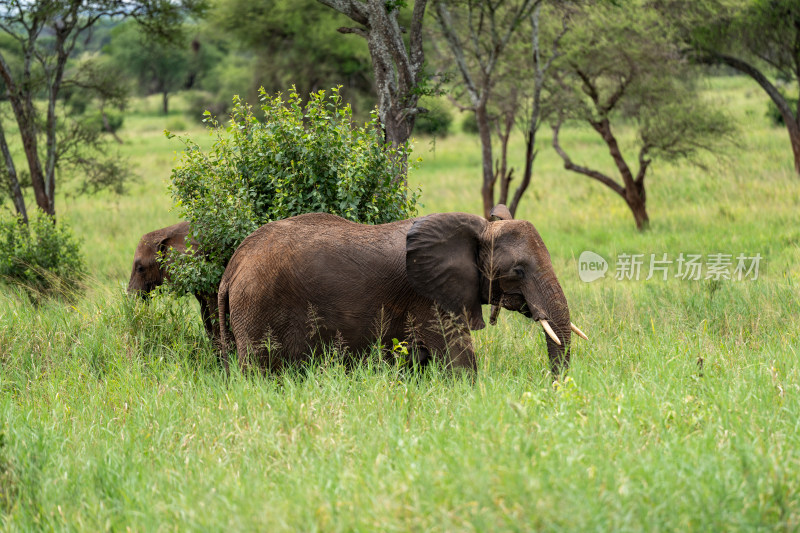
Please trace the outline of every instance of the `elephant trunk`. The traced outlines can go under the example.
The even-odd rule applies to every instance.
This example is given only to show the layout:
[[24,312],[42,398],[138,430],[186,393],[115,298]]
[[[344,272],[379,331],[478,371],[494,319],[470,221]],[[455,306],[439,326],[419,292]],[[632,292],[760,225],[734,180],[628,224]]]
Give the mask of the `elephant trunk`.
[[141,282],[135,278],[135,275],[132,275],[129,281],[127,288],[127,293],[130,294],[140,295],[143,296],[144,294],[143,287]]
[[[569,310],[565,295],[554,275],[552,280],[548,280],[540,286],[525,294],[527,306],[532,312],[533,319],[540,321],[545,319],[552,332],[559,340],[560,345],[551,337],[550,332],[546,332],[547,347],[551,371],[556,375],[566,370],[569,366],[570,352],[569,347],[571,340],[571,324]],[[541,327],[546,328],[543,322]]]

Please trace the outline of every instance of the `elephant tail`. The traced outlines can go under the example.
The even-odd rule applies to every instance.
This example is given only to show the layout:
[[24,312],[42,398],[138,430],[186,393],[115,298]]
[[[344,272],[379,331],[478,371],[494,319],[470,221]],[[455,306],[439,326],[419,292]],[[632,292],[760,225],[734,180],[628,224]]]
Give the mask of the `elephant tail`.
[[229,372],[229,351],[232,341],[235,345],[235,340],[232,331],[229,326],[227,318],[229,311],[229,288],[227,280],[224,277],[219,287],[218,300],[218,309],[220,336],[219,356],[224,368],[226,372]]

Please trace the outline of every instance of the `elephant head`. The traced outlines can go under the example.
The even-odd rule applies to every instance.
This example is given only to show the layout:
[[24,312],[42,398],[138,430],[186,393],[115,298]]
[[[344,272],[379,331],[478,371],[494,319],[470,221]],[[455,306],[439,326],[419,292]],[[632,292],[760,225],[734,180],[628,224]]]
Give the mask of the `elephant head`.
[[177,224],[148,233],[142,236],[135,252],[132,270],[127,291],[131,294],[135,293],[144,296],[164,282],[166,273],[164,267],[159,258],[171,248],[180,253],[185,253],[187,236],[189,232],[189,222],[182,222]]
[[465,315],[471,329],[480,329],[485,326],[481,311],[481,304],[493,304],[493,318],[500,307],[519,312],[540,323],[547,334],[546,339],[551,370],[555,373],[565,370],[569,363],[569,347],[572,331],[584,336],[571,322],[568,304],[554,271],[549,253],[538,232],[530,222],[512,219],[507,209],[501,203],[492,212],[492,221],[464,213],[449,213],[428,215],[415,221],[406,236],[406,272],[412,287],[419,293],[432,299],[446,311]]

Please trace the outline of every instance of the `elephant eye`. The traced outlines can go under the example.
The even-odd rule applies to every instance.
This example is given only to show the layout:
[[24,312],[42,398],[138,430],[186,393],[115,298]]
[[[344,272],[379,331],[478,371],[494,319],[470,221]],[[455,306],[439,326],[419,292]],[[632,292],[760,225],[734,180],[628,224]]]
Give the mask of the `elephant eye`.
[[518,278],[523,279],[525,278],[525,272],[522,267],[513,267],[512,271]]

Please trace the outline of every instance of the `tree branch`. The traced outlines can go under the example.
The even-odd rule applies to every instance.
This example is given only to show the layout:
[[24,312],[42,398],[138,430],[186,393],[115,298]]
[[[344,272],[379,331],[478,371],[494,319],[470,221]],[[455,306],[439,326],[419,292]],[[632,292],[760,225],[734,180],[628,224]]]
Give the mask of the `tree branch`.
[[639,167],[635,181],[636,183],[640,184],[643,182],[648,167],[652,160],[646,158],[650,148],[648,145],[643,145],[640,150],[638,159],[639,163]]
[[600,172],[573,163],[571,159],[561,147],[559,143],[558,136],[562,122],[560,118],[553,126],[553,136],[552,145],[564,162],[564,168],[568,170],[585,175],[602,183],[625,199],[625,189],[611,178]]
[[472,103],[473,107],[477,107],[481,99],[481,93],[478,89],[466,63],[463,51],[463,46],[460,42],[453,28],[452,17],[443,2],[439,1],[436,4],[435,16],[440,25],[463,78]]
[[365,30],[361,28],[349,27],[340,27],[336,30],[340,33],[345,34],[354,34],[362,37],[366,39],[368,38],[368,34]]
[[770,97],[778,108],[787,124],[790,122],[797,128],[797,120],[788,103],[780,92],[766,77],[759,69],[744,60],[731,56],[708,50],[702,50],[707,56],[701,58],[702,61],[707,62],[723,63],[749,76],[761,86]]
[[573,64],[572,67],[583,83],[583,87],[584,91],[590,98],[597,108],[600,106],[599,101],[599,95],[597,90],[593,83],[587,74],[584,73],[578,66]]
[[422,26],[427,0],[416,0],[414,5],[409,33],[409,53],[413,71],[418,70],[424,61],[423,43],[422,34]]
[[369,24],[368,15],[363,4],[353,0],[317,0],[321,3],[345,15],[356,22],[365,26]]

